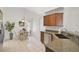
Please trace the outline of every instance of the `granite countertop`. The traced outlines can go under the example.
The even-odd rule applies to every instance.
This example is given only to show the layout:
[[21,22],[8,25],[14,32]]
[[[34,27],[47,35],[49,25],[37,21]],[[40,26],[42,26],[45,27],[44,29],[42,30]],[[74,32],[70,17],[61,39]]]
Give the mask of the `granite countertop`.
[[[65,32],[60,33],[69,38],[70,38],[71,41],[73,41],[79,45],[79,36],[77,35],[75,35],[71,33]],[[54,34],[58,34],[58,31],[56,30],[46,30],[47,33]],[[66,36],[66,34],[67,34],[67,35]]]
[[79,50],[79,46],[76,42],[71,39],[73,39],[72,36],[68,38],[71,38],[69,39],[61,39],[57,37],[56,36],[55,34],[59,32],[57,31],[45,31],[48,33],[52,34],[54,38],[53,37],[53,41],[49,42],[51,43],[45,44],[45,45],[52,50],[56,51],[57,52],[78,52]]

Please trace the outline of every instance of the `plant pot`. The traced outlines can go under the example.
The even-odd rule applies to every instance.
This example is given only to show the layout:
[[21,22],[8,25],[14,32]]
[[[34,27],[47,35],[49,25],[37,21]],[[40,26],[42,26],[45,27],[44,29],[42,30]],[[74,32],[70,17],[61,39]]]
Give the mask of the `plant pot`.
[[10,39],[11,41],[13,38],[13,33],[9,33]]

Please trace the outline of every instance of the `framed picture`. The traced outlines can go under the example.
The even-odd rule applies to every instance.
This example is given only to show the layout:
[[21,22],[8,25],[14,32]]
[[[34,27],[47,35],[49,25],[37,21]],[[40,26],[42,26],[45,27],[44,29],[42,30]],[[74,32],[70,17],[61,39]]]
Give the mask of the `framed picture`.
[[25,22],[19,21],[19,26],[25,26]]

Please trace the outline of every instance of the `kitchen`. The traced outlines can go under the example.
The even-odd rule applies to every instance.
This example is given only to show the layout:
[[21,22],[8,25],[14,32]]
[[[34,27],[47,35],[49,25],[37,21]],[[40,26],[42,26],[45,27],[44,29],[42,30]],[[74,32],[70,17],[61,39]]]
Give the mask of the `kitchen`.
[[[6,14],[1,15],[5,17],[3,19],[3,24],[7,23],[5,21],[5,20],[8,21],[6,20],[10,21],[9,18],[10,20],[9,16],[13,17],[13,22],[15,18],[15,21],[16,22],[17,19],[16,18],[19,18],[20,17],[17,22],[20,20],[23,15],[27,16],[26,17],[26,21],[27,20],[31,19],[33,22],[33,28],[31,29],[32,31],[30,36],[32,36],[32,38],[28,41],[31,41],[31,43],[29,43],[30,44],[31,44],[36,47],[34,48],[36,49],[33,49],[29,47],[28,47],[28,43],[26,45],[22,45],[22,44],[18,46],[24,46],[23,47],[27,45],[28,49],[24,49],[24,50],[22,48],[22,51],[25,51],[23,50],[28,51],[30,48],[32,52],[33,51],[37,51],[46,52],[78,52],[79,50],[79,29],[78,31],[79,27],[79,23],[78,25],[79,19],[78,21],[79,17],[79,8],[77,7],[35,7],[19,8],[21,9],[17,8],[6,8],[8,7],[0,9],[4,12],[2,13],[6,12]],[[11,43],[8,41],[14,42],[14,41],[7,39],[10,37],[7,35],[5,35],[9,32],[5,31],[4,35],[5,34],[4,36],[3,34],[4,42],[1,38],[1,43],[2,41],[5,43],[2,45],[6,48],[7,44],[8,46],[10,45],[10,47],[12,50],[13,51],[16,51],[16,48],[18,52],[19,50],[14,43]],[[19,33],[17,30],[18,28],[19,30],[18,25],[15,29],[14,34]],[[14,38],[17,39],[18,36],[16,35],[14,35]],[[35,45],[33,45],[33,43],[32,42],[33,40]],[[17,45],[18,47],[17,41],[15,40]],[[13,45],[14,45],[14,49],[13,50]],[[8,51],[11,51],[11,50],[8,49]],[[16,16],[14,19],[15,14]],[[17,24],[19,23],[16,23],[16,25]],[[6,11],[7,9],[7,13]],[[26,11],[26,15],[25,14]],[[7,43],[9,43],[11,44],[9,44]],[[6,51],[6,49],[4,50]],[[19,13],[16,13],[17,12]]]
[[44,16],[43,15],[42,25],[43,23],[42,28],[44,29],[40,31],[40,35],[41,41],[45,46],[46,48],[46,52],[78,52],[79,50],[79,29],[78,31],[79,27],[79,24],[78,26],[79,19],[78,21],[79,17],[78,14],[79,16],[79,8],[77,7],[58,7],[60,8],[56,8],[53,10],[46,12]]

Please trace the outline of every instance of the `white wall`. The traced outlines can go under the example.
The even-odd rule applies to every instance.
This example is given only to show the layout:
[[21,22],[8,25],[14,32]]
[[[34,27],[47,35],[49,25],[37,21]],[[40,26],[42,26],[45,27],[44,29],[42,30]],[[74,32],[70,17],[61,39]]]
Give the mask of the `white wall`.
[[33,36],[38,40],[40,40],[40,15],[37,14],[31,11],[27,10],[26,9],[25,16],[27,20],[32,20],[33,21],[33,25],[32,32]]
[[45,15],[48,15],[56,13],[63,13],[64,9],[64,7],[56,7],[56,8],[45,13]]
[[40,31],[45,31],[44,20],[43,22],[44,18],[43,20],[43,14],[40,18]]
[[64,23],[63,23],[65,28],[69,29],[68,30],[68,31],[75,32],[75,31],[79,32],[79,7],[65,7],[64,10]]

